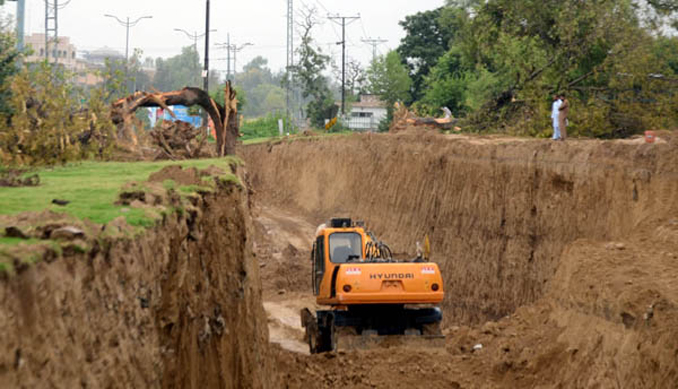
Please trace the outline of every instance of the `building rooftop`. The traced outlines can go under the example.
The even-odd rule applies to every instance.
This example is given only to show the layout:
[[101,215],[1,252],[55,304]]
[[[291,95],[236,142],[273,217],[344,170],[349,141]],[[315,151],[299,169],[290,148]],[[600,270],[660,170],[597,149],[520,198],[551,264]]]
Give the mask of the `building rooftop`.
[[352,103],[352,107],[367,108],[386,108],[386,103],[380,100],[378,96],[374,95],[361,95],[359,102]]

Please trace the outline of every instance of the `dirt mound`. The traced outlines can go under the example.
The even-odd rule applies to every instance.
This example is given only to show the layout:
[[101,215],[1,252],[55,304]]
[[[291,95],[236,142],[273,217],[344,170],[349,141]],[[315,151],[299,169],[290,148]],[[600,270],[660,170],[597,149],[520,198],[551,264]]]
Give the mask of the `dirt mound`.
[[[282,377],[291,388],[315,384],[321,387],[391,387],[412,376],[432,387],[586,387],[597,386],[672,387],[678,380],[676,309],[678,305],[677,284],[678,154],[673,143],[651,144],[616,141],[572,141],[557,143],[546,140],[405,134],[384,136],[368,135],[244,148],[243,154],[258,201],[318,223],[338,214],[361,219],[398,252],[414,254],[415,242],[428,233],[432,240],[433,259],[440,264],[446,281],[446,299],[443,305],[448,342],[446,350],[432,358],[427,352],[397,349],[329,356],[293,356],[282,350],[280,360],[292,372]],[[396,371],[405,364],[405,377]]]
[[0,187],[11,187],[34,186],[38,186],[40,183],[40,179],[38,174],[34,174],[25,176],[26,172],[21,170],[15,170],[12,169],[8,170],[0,170]]
[[177,164],[165,167],[160,171],[150,175],[148,181],[151,182],[163,182],[167,180],[171,180],[181,185],[196,185],[201,183],[200,174],[196,168],[191,168],[185,169]]

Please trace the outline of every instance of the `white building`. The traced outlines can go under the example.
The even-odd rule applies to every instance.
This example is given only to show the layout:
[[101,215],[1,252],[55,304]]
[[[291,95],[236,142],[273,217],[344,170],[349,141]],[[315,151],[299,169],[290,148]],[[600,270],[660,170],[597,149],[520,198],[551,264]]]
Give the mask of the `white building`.
[[351,111],[347,113],[347,119],[344,120],[344,124],[350,129],[356,131],[377,131],[380,122],[387,117],[387,105],[375,95],[360,95],[360,102],[355,102],[350,105]]

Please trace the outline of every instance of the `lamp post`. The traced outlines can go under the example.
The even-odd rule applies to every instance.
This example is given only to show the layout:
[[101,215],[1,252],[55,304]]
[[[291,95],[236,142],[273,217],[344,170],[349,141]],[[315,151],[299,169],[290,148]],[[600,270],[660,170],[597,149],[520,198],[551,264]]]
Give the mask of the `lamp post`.
[[126,28],[126,48],[125,52],[126,64],[127,65],[129,58],[129,32],[131,27],[135,27],[141,20],[146,19],[151,19],[153,16],[142,16],[135,20],[130,22],[130,17],[126,17],[126,21],[121,19],[116,16],[108,14],[106,14],[103,16],[115,19],[118,23]]
[[[226,43],[217,43],[216,45],[227,50],[227,59],[226,57],[227,65],[227,80],[231,80],[231,58],[233,63],[233,83],[235,83],[235,74],[237,73],[236,66],[237,52],[242,51],[245,47],[249,46],[253,46],[253,44],[248,42],[243,44],[239,46],[235,44],[230,44],[230,34]],[[234,55],[231,57],[231,53]]]
[[[205,33],[201,34],[198,34],[197,31],[193,33],[189,33],[189,32],[183,29],[177,28],[175,28],[174,31],[181,32],[185,34],[189,39],[193,40],[195,52],[198,53],[198,39],[205,37],[206,35]],[[199,72],[199,66],[198,64],[198,69],[194,69],[198,74]],[[218,30],[214,29],[213,29],[209,31],[211,32],[215,32]],[[198,60],[199,63],[199,58]],[[198,56],[199,57],[199,53]]]
[[[196,52],[198,51],[198,47],[197,45],[198,39],[205,37],[206,35],[205,33],[201,34],[196,33],[198,32],[191,33],[183,29],[177,28],[175,28],[174,31],[183,33],[190,39],[194,41],[194,46],[196,50]],[[210,32],[217,32],[217,30],[215,29],[211,29]]]
[[233,63],[234,67],[233,72],[233,83],[235,84],[236,80],[237,68],[236,56],[238,52],[242,51],[245,47],[249,46],[253,46],[253,44],[251,43],[246,43],[242,45],[237,47],[234,44],[233,49]]

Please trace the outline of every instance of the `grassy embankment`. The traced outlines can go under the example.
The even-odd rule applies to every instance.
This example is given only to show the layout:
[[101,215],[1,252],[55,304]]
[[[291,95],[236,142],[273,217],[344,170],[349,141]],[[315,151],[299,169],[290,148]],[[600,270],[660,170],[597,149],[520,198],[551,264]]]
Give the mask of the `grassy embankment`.
[[[36,187],[20,187],[16,188],[0,187],[0,215],[14,215],[22,212],[50,210],[72,216],[82,220],[87,219],[95,223],[103,224],[121,216],[132,226],[139,228],[151,227],[155,222],[154,217],[145,210],[115,204],[121,189],[126,183],[147,181],[149,175],[169,165],[180,165],[186,168],[204,169],[213,165],[229,172],[231,163],[241,164],[241,160],[232,157],[217,159],[192,160],[177,162],[172,161],[160,162],[85,162],[57,167],[40,169],[34,172],[40,176],[40,185]],[[4,226],[0,226],[0,247],[39,243],[54,244],[55,242],[4,237]],[[193,191],[194,187],[180,187],[171,182],[163,182],[166,188],[173,188],[184,194]],[[64,206],[52,204],[53,199],[66,200],[71,202]],[[7,259],[0,255],[0,270],[7,267]],[[225,178],[237,181],[234,176]]]

